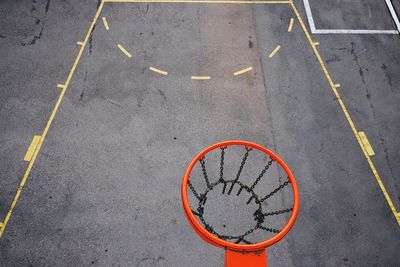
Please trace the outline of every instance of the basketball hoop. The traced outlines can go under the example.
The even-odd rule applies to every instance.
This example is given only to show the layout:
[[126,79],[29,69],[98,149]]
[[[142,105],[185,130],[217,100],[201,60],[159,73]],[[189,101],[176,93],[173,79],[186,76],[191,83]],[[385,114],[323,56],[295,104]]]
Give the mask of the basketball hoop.
[[[248,266],[263,267],[267,266],[267,262],[266,247],[273,245],[284,237],[292,227],[296,219],[298,213],[300,201],[298,187],[294,176],[289,168],[283,160],[273,152],[257,144],[251,142],[236,140],[231,140],[218,143],[211,146],[200,152],[191,162],[187,168],[182,181],[181,194],[184,211],[189,222],[196,233],[204,240],[208,243],[225,249],[225,266],[230,267]],[[207,200],[216,193],[226,196],[231,194],[234,188],[238,190],[231,196],[247,195],[245,203],[246,207],[252,206],[256,209],[251,218],[254,225],[245,231],[238,234],[228,234],[222,233],[209,223],[205,217],[206,206]],[[257,155],[267,156],[267,160],[263,164],[264,167],[257,177],[249,181],[239,179],[250,153],[254,151],[262,152]],[[256,189],[264,175],[273,165],[273,163],[277,163],[276,168],[281,170],[285,175],[285,181],[280,183],[266,194],[260,195]],[[231,147],[243,147],[244,156],[234,179],[228,179],[224,173],[224,164],[226,155]],[[292,207],[281,208],[280,210],[265,210],[266,202],[290,184],[291,185],[293,200]],[[219,177],[213,182],[211,177],[207,172],[205,160],[207,156],[218,150],[220,151],[219,170]],[[290,213],[290,217],[284,226],[277,228],[264,225],[266,218],[277,215]],[[204,178],[204,190],[196,189],[191,180],[195,174],[191,173],[199,162],[201,173]],[[264,231],[274,236],[253,243],[247,239],[248,237],[258,231]],[[189,191],[193,200],[198,203],[194,205],[190,205],[189,198]]]

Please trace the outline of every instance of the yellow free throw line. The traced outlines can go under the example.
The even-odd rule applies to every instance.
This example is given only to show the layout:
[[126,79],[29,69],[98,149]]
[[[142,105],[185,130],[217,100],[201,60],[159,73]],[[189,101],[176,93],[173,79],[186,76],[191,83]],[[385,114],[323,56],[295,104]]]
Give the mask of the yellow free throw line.
[[41,137],[37,135],[35,135],[32,140],[30,146],[29,146],[27,151],[24,157],[24,161],[31,161],[33,155],[38,145],[39,141]]
[[64,86],[61,91],[53,110],[47,122],[40,139],[30,161],[26,170],[21,180],[13,199],[11,204],[7,212],[4,220],[3,225],[0,229],[0,238],[1,238],[6,228],[7,224],[18,201],[24,186],[26,182],[32,168],[35,162],[36,158],[47,135],[49,129],[52,123],[61,103],[67,89],[80,59],[87,44],[90,35],[95,25],[99,15],[104,5],[104,0],[103,0],[99,6],[91,24],[85,37],[83,44],[80,49],[74,61]]
[[102,19],[104,26],[107,31],[109,31],[109,27],[106,17],[103,16]]
[[250,71],[254,68],[251,67],[248,67],[248,68],[243,69],[239,71],[233,73],[234,76],[240,75]]
[[194,80],[209,80],[212,78],[209,76],[191,76],[191,79]]
[[281,48],[281,46],[279,45],[269,54],[269,58],[272,58]]
[[149,69],[154,72],[158,73],[165,76],[169,74],[167,73],[169,72],[165,71],[152,67],[149,68]]
[[132,56],[121,44],[117,44],[118,48],[129,58],[133,57]]
[[289,24],[288,28],[288,32],[291,32],[293,28],[294,22],[294,18],[291,18]]
[[237,1],[233,0],[214,0],[216,1],[210,0],[105,0],[105,2],[118,3],[191,3],[218,4],[289,4],[290,2],[291,1],[284,0],[280,1],[274,0],[259,0],[261,1],[253,0],[244,0],[246,1],[240,0]]
[[313,41],[293,1],[290,2],[290,3],[295,14],[304,32],[309,43],[312,48],[332,90],[335,96],[338,101],[341,108],[360,147],[380,188],[397,222],[400,227],[400,216],[395,207],[387,191],[385,186],[376,169],[362,142],[354,123],[334,83],[320,54],[317,48],[313,43]]

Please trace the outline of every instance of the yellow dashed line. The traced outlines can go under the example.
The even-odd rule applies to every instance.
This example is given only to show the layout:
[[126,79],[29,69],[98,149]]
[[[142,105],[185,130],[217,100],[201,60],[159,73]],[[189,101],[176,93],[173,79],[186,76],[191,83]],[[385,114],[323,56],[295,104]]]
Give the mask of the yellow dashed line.
[[243,69],[239,71],[233,73],[234,76],[240,75],[250,71],[254,69],[252,67],[248,67],[248,68]]
[[63,89],[65,86],[64,84],[57,84],[57,88]]
[[291,18],[289,24],[288,28],[288,32],[291,32],[293,28],[294,22],[294,18]]
[[166,75],[165,76],[169,74],[167,73],[169,72],[165,71],[152,67],[149,68],[149,69],[154,72],[158,73],[162,75]]
[[106,17],[102,17],[102,19],[104,26],[107,31],[109,31],[109,27]]
[[375,153],[371,145],[370,144],[366,135],[365,132],[361,131],[359,133],[358,131],[359,138],[360,136],[361,141],[369,156],[374,156],[375,154]]
[[117,44],[118,48],[129,58],[133,57],[132,56],[121,44]]
[[387,202],[389,207],[394,215],[397,222],[400,227],[400,218],[391,198],[388,193],[384,184],[378,173],[359,136],[358,132],[350,115],[336,87],[318,50],[313,44],[313,41],[310,34],[307,29],[293,1],[290,2],[290,3],[295,14],[305,34],[308,41],[312,48],[332,90],[346,118],[353,133],[356,138],[375,178]]
[[191,76],[191,79],[194,80],[209,80],[212,78],[209,76]]
[[39,141],[41,137],[42,136],[35,135],[32,140],[30,145],[25,155],[24,160],[25,161],[31,161],[33,155],[38,145]]
[[272,58],[281,48],[281,46],[279,45],[269,54],[269,58]]

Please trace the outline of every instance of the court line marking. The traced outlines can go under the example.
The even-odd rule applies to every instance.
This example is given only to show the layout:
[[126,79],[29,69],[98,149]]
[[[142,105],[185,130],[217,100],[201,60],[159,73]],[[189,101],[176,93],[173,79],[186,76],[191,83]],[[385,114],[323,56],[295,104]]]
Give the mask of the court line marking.
[[42,136],[35,135],[34,136],[28,148],[24,157],[24,161],[31,161],[33,154],[36,149],[38,144],[41,137]]
[[398,33],[399,35],[400,31],[400,22],[398,17],[392,4],[391,0],[385,0],[387,6],[391,14],[392,18],[395,23]]
[[83,45],[83,42],[79,41],[77,41],[77,45]]
[[103,24],[106,30],[109,31],[110,28],[109,27],[106,17],[103,16],[102,18]]
[[362,30],[356,29],[316,29],[315,23],[313,18],[309,0],[303,0],[303,3],[305,8],[306,14],[311,32],[313,34],[399,34],[400,30],[400,25],[399,20],[396,14],[390,1],[391,0],[385,0],[388,7],[393,20],[395,21],[397,28],[397,30],[374,30],[360,29]]
[[277,45],[279,46],[276,46],[274,50],[269,54],[269,58],[271,58],[281,49],[281,45]]
[[32,168],[34,164],[38,154],[50,128],[57,112],[74,73],[80,59],[87,44],[90,34],[94,27],[104,5],[104,0],[102,1],[99,6],[86,35],[82,45],[74,61],[64,86],[59,96],[52,112],[47,122],[40,139],[39,140],[37,147],[33,154],[31,159],[15,194],[11,204],[7,212],[3,222],[3,225],[0,229],[0,239],[4,232],[9,221],[13,211],[20,197],[22,191]]
[[169,72],[165,71],[152,67],[149,68],[149,69],[154,72],[158,73],[165,76],[169,74],[167,73]]
[[288,28],[288,32],[291,32],[293,28],[294,22],[294,18],[291,18],[289,24]]
[[57,84],[57,88],[60,88],[62,89],[66,86],[63,84]]
[[290,2],[291,1],[283,0],[279,1],[275,0],[264,0],[260,1],[254,0],[243,1],[231,0],[214,0],[216,1],[208,0],[105,0],[105,2],[112,3],[183,3],[214,4],[289,4]]
[[388,193],[385,186],[376,169],[375,166],[362,143],[355,125],[349,113],[347,108],[344,103],[332,79],[322,58],[316,46],[313,45],[313,41],[310,34],[307,29],[300,14],[292,0],[290,4],[299,22],[314,53],[319,63],[335,96],[355,137],[361,149],[380,188],[386,200],[388,205],[394,216],[399,226],[400,226],[400,218],[391,198]]
[[342,85],[338,83],[334,85],[336,88],[340,88],[341,86]]
[[359,131],[358,134],[367,152],[369,156],[374,156],[375,154],[375,153],[366,135],[364,131]]
[[194,80],[209,80],[212,78],[209,76],[191,76],[191,79]]
[[233,73],[234,76],[237,76],[243,74],[252,70],[254,69],[252,67],[248,67],[248,68],[243,69],[239,71]]
[[117,44],[117,47],[129,58],[133,57],[132,56],[121,44]]

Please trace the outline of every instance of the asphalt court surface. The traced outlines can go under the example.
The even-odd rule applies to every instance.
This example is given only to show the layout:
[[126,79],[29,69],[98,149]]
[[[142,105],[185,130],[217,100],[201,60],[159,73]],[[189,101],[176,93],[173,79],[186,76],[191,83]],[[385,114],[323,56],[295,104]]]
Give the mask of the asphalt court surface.
[[385,1],[375,1],[371,0],[361,1],[343,1],[339,0],[333,1],[324,1],[310,0],[309,2],[314,19],[318,20],[317,28],[326,29],[362,29],[385,30],[393,29],[393,21],[391,17]]
[[[399,226],[371,171],[290,4],[241,5],[237,4],[106,3],[89,38],[67,90],[0,242],[0,261],[7,265],[40,265],[203,266],[221,266],[223,261],[223,252],[206,244],[193,233],[183,215],[179,196],[181,177],[188,162],[199,150],[215,142],[227,139],[251,140],[274,150],[291,166],[299,183],[302,200],[299,218],[289,236],[268,251],[270,266],[398,265]],[[65,80],[80,45],[73,46],[83,38],[99,3],[93,2],[81,4],[39,2],[33,10],[31,4],[2,7],[2,12],[10,8],[18,18],[29,11],[34,19],[26,27],[16,26],[9,21],[0,41],[6,64],[2,64],[1,130],[1,161],[0,214],[3,219],[28,164],[22,160],[34,134],[41,134],[62,89],[55,86]],[[399,95],[398,76],[400,55],[395,50],[400,41],[398,36],[313,36],[333,80],[340,84],[340,93],[358,130],[365,130],[376,154],[372,159],[396,208],[400,210],[398,186],[399,161]],[[387,16],[373,22],[390,28]],[[166,76],[149,70],[150,66],[169,72]],[[56,21],[60,10],[65,14],[65,24]],[[210,76],[210,80],[192,80],[190,76]],[[236,77],[233,73],[249,67],[253,69]],[[292,31],[287,32],[291,17],[295,19]],[[295,2],[305,20],[302,3]],[[117,47],[118,43],[130,54],[130,58]],[[270,58],[270,54],[279,44],[281,49]],[[102,16],[107,19],[109,30],[103,25]],[[322,26],[323,19],[317,17],[316,24]],[[316,4],[310,1],[314,13]],[[30,33],[20,33],[30,27]]]

